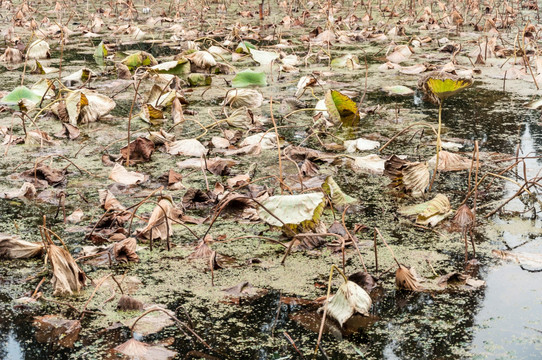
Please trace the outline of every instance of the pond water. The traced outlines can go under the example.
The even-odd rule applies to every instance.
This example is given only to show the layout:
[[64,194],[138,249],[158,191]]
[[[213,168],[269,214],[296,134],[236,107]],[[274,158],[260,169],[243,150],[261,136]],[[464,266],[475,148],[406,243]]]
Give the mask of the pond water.
[[[479,276],[487,282],[487,287],[482,290],[466,293],[453,292],[435,295],[426,293],[412,294],[395,291],[387,292],[375,298],[371,315],[374,320],[362,326],[357,333],[343,335],[337,330],[324,336],[323,345],[329,358],[342,359],[357,357],[392,359],[449,359],[474,357],[481,359],[542,359],[542,272],[485,258]],[[523,109],[525,99],[477,88],[446,103],[444,117],[446,126],[454,137],[480,140],[482,151],[514,153],[519,142],[522,155],[539,156],[542,139],[542,130],[538,122],[538,112]],[[304,307],[297,305],[278,304],[282,295],[272,290],[269,294],[240,309],[223,329],[229,341],[215,334],[212,328],[205,335],[216,338],[214,343],[225,350],[246,338],[261,339],[263,345],[240,351],[231,358],[248,359],[296,358],[296,353],[290,348],[275,348],[269,338],[284,336],[284,331],[295,340],[298,346],[315,343],[316,334],[313,330],[320,318],[310,319],[300,323],[293,320],[303,315]],[[35,343],[30,313],[13,310],[11,304],[14,294],[4,293],[0,286],[0,358],[12,360],[54,358],[74,358],[70,351],[53,352],[48,346]],[[542,253],[539,229],[542,224],[528,212],[519,215],[527,207],[517,198],[505,208],[519,212],[515,217],[497,217],[491,231],[477,234],[477,240],[491,243],[497,249],[513,249],[520,252]],[[433,106],[420,104],[414,96],[397,102],[403,107],[413,111],[432,116],[437,113]],[[527,164],[528,176],[532,177],[541,169],[538,159],[528,159]],[[173,347],[185,353],[192,348],[191,343],[177,339]],[[335,344],[335,338],[346,336],[352,345],[348,350]],[[506,182],[503,198],[508,198],[518,190],[516,185]],[[390,102],[379,93],[369,93],[368,101]],[[4,267],[0,276],[0,284],[9,282],[9,267]],[[94,358],[79,349],[76,358]],[[176,335],[174,331],[166,330],[158,338]],[[473,145],[468,143],[463,150],[470,151]],[[17,212],[8,218],[22,215]],[[210,314],[209,323],[213,321]]]

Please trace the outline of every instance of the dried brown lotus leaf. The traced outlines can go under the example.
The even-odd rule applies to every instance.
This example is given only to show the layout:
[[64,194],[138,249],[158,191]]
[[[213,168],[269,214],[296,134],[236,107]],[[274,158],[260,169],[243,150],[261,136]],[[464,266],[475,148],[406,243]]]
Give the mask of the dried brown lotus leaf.
[[0,57],[0,61],[5,62],[9,64],[13,64],[20,63],[23,61],[24,56],[20,50],[19,49],[7,47],[3,55],[1,56]]
[[154,142],[150,140],[143,137],[139,137],[133,141],[127,146],[123,147],[120,151],[122,160],[126,163],[128,156],[128,148],[130,151],[130,165],[140,163],[147,162],[151,161],[151,157],[155,149]]
[[162,128],[158,131],[150,131],[149,134],[148,138],[156,145],[162,145],[171,142],[175,140],[175,134],[169,133],[162,129]]
[[41,343],[45,343],[56,344],[68,348],[72,348],[75,342],[79,339],[79,335],[81,328],[81,324],[79,320],[72,320],[64,319],[56,315],[47,315],[43,316],[38,316],[34,317],[33,325],[36,329],[36,340]]
[[116,66],[117,72],[117,76],[119,79],[130,80],[132,77],[131,73],[128,67],[128,66],[125,65],[121,63],[117,63]]
[[245,105],[233,111],[225,120],[230,126],[237,128],[244,128],[249,129],[253,127],[254,119],[249,109]]
[[137,246],[137,240],[134,238],[127,238],[112,245],[113,254],[116,261],[121,262],[139,262],[139,257],[136,252]]
[[409,268],[402,265],[396,270],[396,285],[398,288],[413,291],[419,291],[421,288],[421,286],[416,278]]
[[209,259],[211,255],[212,255],[214,251],[208,246],[208,243],[212,242],[212,238],[208,234],[196,247],[195,251],[191,253],[188,257],[189,260],[200,259]]
[[[468,170],[471,166],[472,161],[465,157],[446,151],[439,151],[439,159],[438,170],[443,171],[455,171]],[[436,160],[436,155],[428,161],[428,166],[434,169]]]
[[[134,333],[144,336],[157,333],[168,326],[174,325],[175,323],[171,316],[174,316],[174,312],[165,308],[161,305],[155,304],[148,304],[144,306],[144,311],[155,310],[150,312],[145,316],[138,320],[133,329]],[[131,327],[140,316],[136,316],[133,318],[122,321],[124,325]]]
[[51,244],[48,248],[48,254],[53,270],[53,275],[52,282],[54,290],[54,295],[70,295],[78,292],[85,286],[86,280],[86,275],[79,267],[69,252],[61,247]]
[[185,120],[183,112],[182,105],[178,98],[175,98],[172,103],[171,111],[171,115],[174,123],[175,125],[181,123],[183,123]]
[[173,235],[172,220],[171,222],[172,213],[174,209],[173,205],[170,201],[166,199],[161,199],[158,203],[154,209],[148,222],[147,226],[141,230],[140,235],[146,238],[150,238],[152,232],[153,239],[159,239],[164,240]]
[[456,213],[453,219],[453,222],[457,225],[464,231],[468,229],[473,225],[475,220],[475,216],[468,206],[465,204],[458,208]]
[[100,204],[106,211],[108,210],[112,210],[123,211],[126,209],[116,198],[109,190],[98,190],[99,194]]
[[[54,135],[58,138],[68,138],[71,140],[77,139],[80,135],[81,131],[77,127],[72,125],[68,123],[63,123],[62,126],[62,130]],[[61,107],[57,109],[61,111]],[[64,104],[62,102],[58,104]],[[65,106],[64,109],[65,111]]]
[[419,162],[420,163],[413,163],[406,165],[402,172],[402,182],[405,190],[415,197],[423,195],[430,182],[430,175],[427,164]]
[[44,248],[41,243],[34,243],[19,239],[18,237],[0,233],[0,258],[17,259],[23,259],[41,256],[43,252]]
[[148,177],[145,175],[137,172],[131,171],[126,170],[123,166],[119,164],[115,164],[115,165],[110,174],[109,178],[116,182],[126,185],[135,185],[146,181]]
[[134,298],[127,295],[122,295],[118,302],[117,307],[119,310],[124,311],[142,310],[144,305],[142,302]]
[[180,155],[187,156],[200,157],[208,153],[208,149],[196,139],[182,139],[170,143],[166,143],[167,152],[172,155]]
[[9,199],[32,199],[36,196],[37,192],[37,191],[35,187],[32,183],[26,182],[25,182],[20,189],[16,189],[9,191],[0,194],[0,198]]
[[124,343],[114,348],[114,350],[132,359],[145,360],[169,360],[174,358],[177,356],[177,352],[169,350],[163,346],[157,345],[152,346],[148,344],[138,341],[132,338]]
[[80,222],[84,216],[84,211],[83,213],[82,209],[76,209],[74,212],[67,217],[66,216],[66,221],[69,223],[71,223],[75,224]]
[[424,225],[430,224],[428,225],[434,226],[451,214],[451,205],[446,195],[442,194],[437,194],[433,199],[423,203],[409,206],[406,206],[399,209],[399,213],[406,216],[415,215],[417,216],[416,223]]
[[192,64],[196,66],[196,68],[203,69],[209,69],[209,68],[217,65],[217,63],[212,54],[207,51],[197,51],[195,52],[185,56],[188,60],[189,59]]
[[42,146],[49,145],[53,145],[56,143],[55,142],[51,140],[48,134],[42,131],[36,130],[30,130],[32,131],[27,131],[25,138],[25,144],[30,145],[37,145]]
[[51,57],[49,44],[44,40],[38,39],[33,42],[28,46],[26,55],[28,59],[46,59]]
[[66,179],[63,171],[58,169],[52,168],[46,165],[40,165],[35,168],[30,169],[21,173],[20,177],[36,186],[40,187],[40,180],[43,180],[47,185],[55,186],[63,183]]

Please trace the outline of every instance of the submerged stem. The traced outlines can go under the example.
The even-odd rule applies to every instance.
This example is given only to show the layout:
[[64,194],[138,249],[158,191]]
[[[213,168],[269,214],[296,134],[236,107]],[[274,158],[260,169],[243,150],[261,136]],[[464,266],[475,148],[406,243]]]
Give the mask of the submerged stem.
[[438,127],[437,133],[436,152],[436,157],[434,173],[433,174],[429,188],[429,191],[431,191],[438,170],[439,160],[439,156],[441,144],[441,124],[442,106],[443,100],[439,100],[439,106]]

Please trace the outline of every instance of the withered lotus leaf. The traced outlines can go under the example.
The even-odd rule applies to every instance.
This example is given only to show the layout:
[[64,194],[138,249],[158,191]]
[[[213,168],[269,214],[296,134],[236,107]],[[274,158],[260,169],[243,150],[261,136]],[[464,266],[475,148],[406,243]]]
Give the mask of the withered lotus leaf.
[[140,137],[130,143],[129,147],[127,146],[123,147],[120,151],[122,159],[126,164],[128,156],[128,148],[130,152],[130,163],[129,165],[151,161],[151,157],[155,149],[154,142],[150,140],[143,137]]
[[54,290],[54,295],[70,295],[78,292],[86,285],[86,275],[79,267],[69,252],[61,247],[51,244],[47,249],[49,257],[53,270],[53,275],[52,282]]
[[369,310],[372,304],[372,301],[369,295],[362,287],[351,281],[347,281],[341,285],[337,292],[323,307],[327,307],[327,314],[337,320],[341,326],[356,312],[366,316],[369,315]]
[[167,199],[161,199],[158,203],[154,209],[148,222],[147,226],[141,230],[141,236],[146,238],[150,238],[151,230],[152,228],[152,235],[153,239],[157,239],[165,240],[169,236],[173,236],[173,230],[172,226],[173,224],[171,220],[174,208],[172,203]]
[[79,320],[72,320],[64,319],[56,315],[47,315],[43,316],[38,316],[34,318],[33,326],[36,328],[36,338],[39,343],[48,343],[68,348],[72,348],[75,342],[79,339],[79,335],[81,328],[81,324]]
[[41,243],[34,243],[19,239],[18,237],[0,233],[0,258],[17,259],[23,259],[41,256],[43,252],[44,248]]
[[124,343],[114,348],[114,350],[132,359],[143,360],[167,360],[175,358],[177,354],[177,352],[169,350],[167,348],[158,345],[154,346],[138,341],[132,338]]
[[396,285],[399,289],[403,289],[413,291],[418,291],[422,288],[415,276],[410,269],[402,265],[396,270]]
[[143,308],[143,303],[140,301],[130,296],[126,295],[122,295],[118,302],[117,307],[119,310],[123,311],[142,310]]

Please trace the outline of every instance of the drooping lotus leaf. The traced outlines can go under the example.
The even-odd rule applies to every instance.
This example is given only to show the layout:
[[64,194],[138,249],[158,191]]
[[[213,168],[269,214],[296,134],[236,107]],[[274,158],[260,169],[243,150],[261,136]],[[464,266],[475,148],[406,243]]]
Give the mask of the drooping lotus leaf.
[[263,208],[259,208],[258,213],[261,219],[272,226],[282,227],[283,223],[290,226],[305,225],[309,225],[318,222],[325,205],[325,197],[323,193],[306,193],[308,194],[290,195],[279,195],[270,197],[261,204],[283,222],[278,220]]
[[252,109],[257,108],[261,106],[263,101],[263,95],[256,90],[252,89],[233,89],[228,92],[224,100],[221,105],[228,105],[234,108],[245,107]]
[[154,66],[159,64],[152,55],[148,53],[143,51],[139,51],[126,57],[121,63],[127,66],[131,70],[135,69],[142,66]]
[[50,49],[49,45],[45,40],[39,39],[33,42],[27,47],[27,51],[26,55],[28,59],[46,59],[51,57],[50,54]]
[[427,85],[435,96],[436,96],[441,100],[445,99],[468,87],[472,85],[473,81],[470,79],[459,79],[457,80],[449,78],[446,79],[430,78],[427,81]]
[[328,176],[322,185],[322,188],[326,194],[330,197],[332,202],[334,206],[345,206],[349,204],[356,203],[357,201],[356,199],[344,193],[342,190],[332,177],[333,176]]
[[325,104],[331,120],[336,123],[342,123],[343,126],[348,127],[354,126],[358,124],[360,120],[359,110],[355,102],[347,96],[335,90],[329,90],[325,96]]
[[195,69],[202,70],[207,70],[212,67],[218,65],[214,57],[210,52],[206,51],[196,51],[186,56],[187,59],[190,60],[191,64],[194,65]]
[[0,258],[17,259],[36,257],[43,255],[44,249],[43,244],[39,243],[25,241],[18,238],[18,237],[0,233]]
[[[472,160],[457,154],[446,151],[439,151],[439,159],[438,170],[443,171],[455,171],[468,170],[471,166]],[[428,166],[434,167],[436,163],[436,154],[428,162]]]
[[396,288],[412,291],[417,291],[422,290],[422,286],[421,286],[415,273],[414,268],[407,268],[406,266],[400,265],[396,272]]
[[360,68],[359,60],[357,56],[352,54],[348,54],[334,59],[331,62],[331,66],[334,68],[347,68],[351,70],[355,70]]
[[235,88],[242,88],[254,86],[257,87],[263,87],[267,86],[266,74],[263,72],[255,72],[250,70],[246,70],[236,74],[232,81],[232,86]]
[[59,69],[58,68],[50,67],[43,66],[36,58],[35,61],[35,65],[31,71],[32,74],[37,74],[41,75],[55,73],[59,71]]
[[175,90],[164,92],[161,87],[155,84],[152,88],[147,99],[146,103],[152,104],[153,106],[158,107],[163,109],[172,105],[174,99],[179,97],[177,92]]
[[31,86],[30,90],[41,97],[42,99],[46,94],[50,94],[54,93],[55,87],[53,84],[52,80],[43,78],[41,79]]
[[62,78],[63,83],[64,82],[76,82],[85,83],[92,77],[96,76],[96,74],[91,70],[87,68],[83,68],[69,75]]
[[69,123],[75,126],[77,125],[78,119],[82,109],[84,106],[88,105],[88,100],[85,94],[81,91],[77,91],[69,94],[65,102],[69,118]]
[[150,123],[154,125],[158,125],[164,123],[165,119],[163,111],[160,109],[156,108],[151,104],[146,104],[142,105],[142,109],[139,115],[142,120],[148,123]]
[[113,100],[106,96],[90,90],[82,89],[83,90],[78,90],[71,93],[66,97],[65,104],[69,119],[69,123],[74,126],[80,123],[88,123],[96,121],[101,117],[109,113],[113,109],[115,108],[116,104]]
[[160,74],[169,74],[173,75],[184,76],[190,73],[190,63],[187,59],[183,58],[179,60],[170,61],[155,65],[150,68]]
[[402,207],[398,210],[400,214],[407,216],[413,215],[417,215],[416,223],[423,225],[428,225],[434,226],[452,213],[450,203],[445,194],[438,194],[431,200],[420,204]]
[[237,53],[242,53],[249,54],[251,49],[256,49],[256,47],[252,44],[250,42],[244,41],[239,43],[235,51]]
[[102,59],[108,55],[108,53],[107,49],[102,41],[96,48],[94,53],[94,57],[97,58],[102,58]]
[[366,316],[369,316],[369,310],[372,304],[371,296],[361,287],[352,281],[347,281],[341,285],[337,292],[325,305],[327,308],[327,314],[337,320],[341,326],[356,312]]
[[167,360],[172,359],[178,354],[174,351],[169,350],[161,345],[156,345],[152,346],[148,344],[138,341],[133,338],[114,348],[115,351],[124,355],[130,358],[142,360]]

